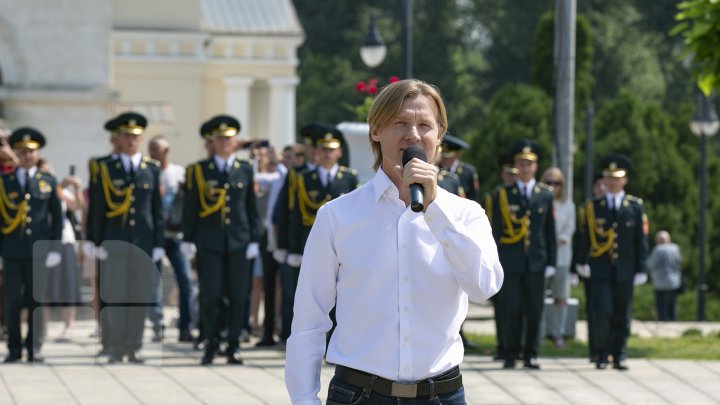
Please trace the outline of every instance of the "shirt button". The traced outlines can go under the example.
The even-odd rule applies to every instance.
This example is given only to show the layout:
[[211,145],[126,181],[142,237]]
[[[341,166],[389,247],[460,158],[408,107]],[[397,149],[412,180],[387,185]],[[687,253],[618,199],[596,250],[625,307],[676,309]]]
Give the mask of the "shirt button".
[[130,220],[129,221],[129,225],[131,226],[135,226],[135,221],[136,220],[132,219]]
[[409,308],[410,307],[406,306],[402,309],[406,312],[409,312]]
[[129,212],[132,214],[134,214],[136,210],[135,210],[134,206],[133,208],[130,208]]
[[405,336],[404,339],[405,342],[408,342],[410,340],[409,336]]
[[404,282],[407,282],[409,280],[408,276],[405,276],[403,279]]

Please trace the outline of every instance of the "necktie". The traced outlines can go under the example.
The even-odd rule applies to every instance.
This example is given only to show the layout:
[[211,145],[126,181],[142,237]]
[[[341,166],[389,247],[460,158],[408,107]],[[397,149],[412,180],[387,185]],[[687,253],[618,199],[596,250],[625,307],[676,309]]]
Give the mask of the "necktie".
[[27,193],[30,189],[30,185],[31,177],[28,170],[25,172],[24,181],[24,192]]
[[134,179],[135,175],[134,165],[133,164],[131,160],[129,166],[129,170],[128,172],[131,179]]
[[329,188],[331,186],[332,182],[332,176],[330,172],[327,172],[326,176],[326,188]]

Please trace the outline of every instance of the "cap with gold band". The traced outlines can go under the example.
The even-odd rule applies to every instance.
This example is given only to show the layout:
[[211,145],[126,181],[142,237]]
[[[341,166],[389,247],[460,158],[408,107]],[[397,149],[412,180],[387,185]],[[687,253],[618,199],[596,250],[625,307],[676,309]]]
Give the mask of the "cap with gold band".
[[540,157],[540,152],[538,144],[534,141],[529,139],[522,139],[515,144],[511,150],[512,155],[514,160],[523,160],[538,161]]
[[616,153],[604,157],[601,161],[601,169],[604,177],[610,177],[621,178],[627,176],[632,168],[632,164],[630,158],[625,155]]
[[315,146],[316,141],[325,134],[334,128],[328,124],[312,122],[305,125],[301,128],[299,132],[302,144],[311,146]]
[[227,115],[217,115],[204,123],[201,127],[200,132],[201,137],[208,139],[216,136],[225,137],[234,137],[240,132],[241,126],[240,122],[234,117]]
[[514,161],[512,153],[504,153],[499,157],[498,161],[498,165],[502,171],[502,172],[512,174],[516,174],[520,173],[518,169],[514,167]]
[[465,141],[449,134],[446,134],[443,139],[442,143],[442,147],[441,156],[444,158],[451,158],[455,157],[457,152],[465,149],[469,149],[470,145]]
[[343,142],[343,138],[341,132],[334,128],[329,128],[328,130],[323,132],[319,132],[315,137],[315,146],[319,148],[333,149],[337,149],[341,147]]
[[134,112],[125,112],[106,122],[105,129],[109,131],[114,135],[126,134],[139,136],[143,134],[147,125],[147,119],[141,114]]
[[45,138],[42,133],[35,129],[30,127],[21,127],[12,132],[8,139],[8,142],[13,149],[20,149],[24,148],[33,150],[42,148],[46,142]]

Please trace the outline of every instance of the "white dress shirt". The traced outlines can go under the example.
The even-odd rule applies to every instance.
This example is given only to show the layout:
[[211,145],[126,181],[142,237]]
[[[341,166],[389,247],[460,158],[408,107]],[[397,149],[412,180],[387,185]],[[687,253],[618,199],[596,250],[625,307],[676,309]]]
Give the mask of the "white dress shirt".
[[37,171],[37,166],[32,166],[32,167],[28,169],[22,168],[24,167],[19,167],[16,172],[16,177],[20,185],[23,190],[26,186],[25,183],[27,179],[27,177],[33,177]]
[[518,187],[523,194],[526,199],[531,199],[532,195],[532,191],[536,183],[536,181],[533,177],[528,183],[523,183],[522,181],[518,180],[516,182],[518,186]]
[[319,177],[323,186],[323,187],[327,187],[329,178],[334,180],[340,165],[335,164],[331,169],[327,169],[322,166],[317,166]]
[[328,315],[335,303],[337,325],[327,351],[327,362],[365,371],[394,381],[407,382],[419,381],[448,370],[462,362],[464,352],[459,330],[468,310],[468,298],[474,301],[486,300],[499,290],[503,281],[503,272],[488,220],[481,205],[438,188],[437,196],[424,213],[415,213],[400,199],[398,190],[381,168],[372,180],[356,190],[329,202],[320,208],[306,245],[295,298],[292,334],[287,343],[285,379],[293,403],[319,404],[320,368],[325,350],[325,335],[332,325]]
[[235,159],[236,159],[236,155],[232,154],[227,160],[222,159],[220,156],[216,155],[213,156],[214,160],[219,172],[226,172],[226,168],[228,167],[232,167],[232,165]]
[[607,192],[606,195],[607,205],[608,203],[609,208],[613,209],[617,212],[620,208],[625,194],[624,190],[621,190],[618,194],[614,194]]
[[142,158],[142,154],[139,152],[131,156],[126,154],[120,154],[120,158],[123,165],[125,171],[129,173],[130,169],[130,165],[132,165],[134,171],[137,172],[138,167]]

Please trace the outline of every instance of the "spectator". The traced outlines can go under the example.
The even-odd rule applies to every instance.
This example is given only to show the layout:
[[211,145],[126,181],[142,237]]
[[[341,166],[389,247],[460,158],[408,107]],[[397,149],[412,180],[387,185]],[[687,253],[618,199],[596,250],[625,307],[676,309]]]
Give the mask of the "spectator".
[[[162,198],[162,208],[166,226],[164,246],[166,255],[174,271],[179,293],[178,295],[179,315],[178,325],[180,342],[192,342],[193,338],[190,329],[191,318],[190,313],[191,289],[190,263],[188,259],[180,250],[182,239],[181,225],[182,217],[182,208],[181,199],[184,194],[178,194],[185,179],[185,168],[169,162],[170,143],[165,137],[158,135],[151,139],[148,146],[150,157],[160,162],[161,168],[161,180],[164,192]],[[162,326],[158,326],[155,322],[156,337],[159,329],[162,333]]]
[[658,320],[663,321],[676,321],[676,294],[681,285],[681,256],[679,248],[677,244],[671,242],[670,234],[666,230],[662,230],[656,233],[655,239],[656,245],[653,249],[646,262],[646,266],[652,280],[653,287],[655,291],[655,301]]
[[548,279],[548,284],[551,290],[554,305],[551,310],[552,316],[548,316],[548,332],[552,337],[556,347],[561,348],[565,346],[564,340],[567,315],[567,300],[569,296],[569,276],[572,257],[572,238],[575,231],[576,221],[575,203],[565,195],[564,183],[565,179],[561,169],[552,166],[543,173],[542,182],[552,188],[554,198],[553,205],[555,212],[555,226],[557,246],[556,271],[554,275]]

